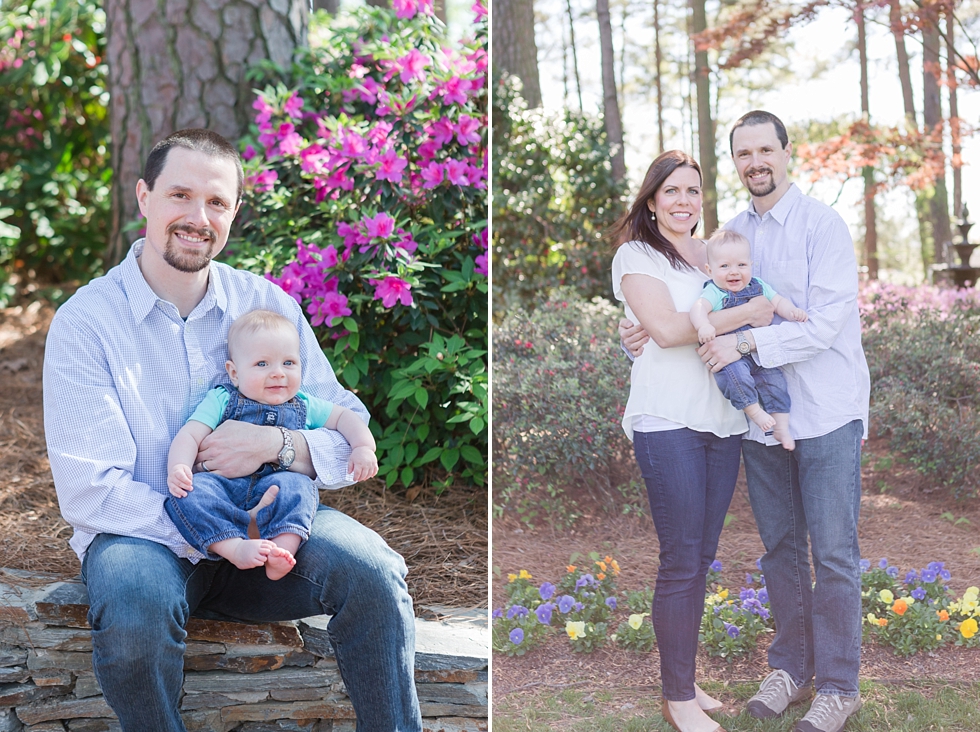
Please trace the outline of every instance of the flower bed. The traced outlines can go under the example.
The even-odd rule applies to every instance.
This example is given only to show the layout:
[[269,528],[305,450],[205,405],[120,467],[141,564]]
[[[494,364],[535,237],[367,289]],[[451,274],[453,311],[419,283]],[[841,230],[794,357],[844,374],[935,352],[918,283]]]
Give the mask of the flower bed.
[[[493,610],[493,651],[510,656],[521,656],[539,646],[549,637],[563,630],[573,651],[590,652],[612,641],[621,648],[647,653],[656,642],[649,613],[654,593],[649,590],[617,593],[616,582],[621,570],[615,559],[592,552],[587,563],[568,566],[566,574],[555,583],[546,581],[538,585],[527,570],[508,575],[506,606]],[[942,562],[931,562],[924,569],[907,571],[902,577],[899,569],[883,558],[874,568],[869,560],[862,560],[862,606],[865,639],[890,647],[899,656],[910,656],[921,650],[930,651],[947,645],[980,648],[980,588],[970,586],[959,599],[950,594],[946,583],[951,577]],[[774,631],[764,574],[747,572],[744,585],[736,592],[720,584],[721,562],[716,560],[711,566],[707,582],[705,607],[699,640],[709,655],[731,659],[752,653],[760,635]],[[620,621],[613,635],[608,630]]]

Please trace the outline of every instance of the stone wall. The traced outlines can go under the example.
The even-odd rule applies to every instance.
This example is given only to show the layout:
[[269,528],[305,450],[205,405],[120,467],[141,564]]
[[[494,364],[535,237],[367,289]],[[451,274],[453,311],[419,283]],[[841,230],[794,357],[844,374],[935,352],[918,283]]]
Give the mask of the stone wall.
[[[189,732],[353,732],[355,717],[326,634],[327,615],[292,622],[251,625],[192,618],[187,627],[182,716]],[[0,570],[0,636],[0,732],[117,732],[121,727],[103,697],[92,670],[87,594],[80,581],[53,581],[13,570]],[[450,619],[436,621],[416,620],[417,653],[415,678],[426,732],[487,731],[488,637],[485,618]]]

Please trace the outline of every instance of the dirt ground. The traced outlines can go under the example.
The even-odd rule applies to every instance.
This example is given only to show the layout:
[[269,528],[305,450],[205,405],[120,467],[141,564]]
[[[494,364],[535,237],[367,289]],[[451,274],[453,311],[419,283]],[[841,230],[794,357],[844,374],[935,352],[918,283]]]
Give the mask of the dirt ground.
[[[871,439],[865,446],[862,505],[859,529],[862,556],[876,564],[883,556],[904,572],[925,567],[930,561],[942,561],[952,574],[949,588],[959,596],[968,586],[980,586],[980,499],[954,501],[947,489],[933,487],[919,473],[893,456],[882,439]],[[536,582],[555,581],[562,576],[573,552],[612,554],[623,568],[617,585],[621,591],[654,587],[658,546],[652,522],[647,515],[613,516],[594,508],[570,530],[529,529],[512,516],[494,520],[492,562],[495,573],[492,590],[492,607],[500,607],[507,601],[503,590],[507,573],[528,569]],[[564,638],[552,637],[542,646],[517,659],[493,654],[494,701],[509,700],[547,688],[628,689],[644,695],[660,686],[658,653],[638,654],[608,646],[590,654],[573,654]],[[980,676],[980,649],[947,648],[931,654],[919,653],[907,659],[896,657],[890,649],[864,644],[861,678],[891,681],[932,679],[975,682]],[[748,500],[746,483],[741,473],[730,512],[735,517],[721,535],[718,557],[723,563],[722,584],[737,591],[763,551]],[[758,681],[767,673],[766,655],[767,639],[752,656],[731,663],[700,653],[698,678],[722,682]]]
[[[79,572],[78,560],[68,545],[72,530],[61,518],[46,453],[42,414],[42,372],[44,341],[53,309],[38,302],[26,306],[0,310],[0,460],[6,467],[7,482],[0,484],[0,567],[74,575]],[[321,501],[343,511],[380,533],[405,558],[409,567],[408,584],[419,614],[430,614],[430,607],[487,608],[488,506],[486,489],[458,487],[437,495],[431,487],[409,493],[387,490],[380,481],[367,481],[355,488],[321,493]]]

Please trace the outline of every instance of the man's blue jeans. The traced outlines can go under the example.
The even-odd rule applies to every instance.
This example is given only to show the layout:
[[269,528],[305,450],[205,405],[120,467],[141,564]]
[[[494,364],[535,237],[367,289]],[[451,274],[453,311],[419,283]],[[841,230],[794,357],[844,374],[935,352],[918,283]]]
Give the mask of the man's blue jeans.
[[[766,552],[761,561],[777,631],[768,653],[769,666],[786,671],[800,687],[813,679],[818,693],[857,696],[861,638],[861,601],[860,558],[857,528],[861,494],[860,471],[862,422],[858,419],[826,435],[808,439],[797,439],[795,451],[745,440],[742,447],[751,505]],[[813,556],[815,585],[811,584],[811,569],[808,554],[808,537]]]
[[720,438],[712,434],[684,428],[658,432],[634,432],[634,452],[645,481],[660,549],[652,618],[658,644],[664,697],[671,701],[686,701],[695,698],[695,666],[699,631],[704,608],[706,577],[709,566],[714,560],[719,539],[738,475],[741,435]]
[[88,549],[83,565],[83,577],[89,592],[94,671],[106,698],[127,732],[185,732],[178,708],[183,679],[184,627],[191,614],[199,610],[211,617],[252,622],[295,619],[322,614],[333,615],[328,627],[339,668],[356,713],[358,729],[396,732],[421,730],[421,716],[414,683],[414,614],[405,583],[406,564],[376,533],[334,509],[319,506],[309,539],[296,554],[297,565],[279,581],[268,580],[263,567],[242,572],[226,561],[200,561],[196,566],[155,542],[107,534],[98,535]]

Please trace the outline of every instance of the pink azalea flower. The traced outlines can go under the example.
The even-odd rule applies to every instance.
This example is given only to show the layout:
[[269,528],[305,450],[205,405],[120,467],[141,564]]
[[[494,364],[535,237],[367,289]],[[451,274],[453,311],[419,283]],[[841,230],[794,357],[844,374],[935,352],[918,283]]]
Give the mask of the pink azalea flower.
[[338,292],[328,292],[313,299],[307,308],[307,312],[313,316],[310,321],[312,326],[319,326],[325,322],[328,327],[332,327],[338,319],[351,314],[351,309],[347,306],[348,298]]
[[418,0],[392,0],[392,6],[396,13],[396,17],[403,19],[414,17],[418,11],[419,7]]
[[413,299],[410,291],[411,287],[409,283],[397,277],[389,276],[382,280],[369,279],[369,283],[375,286],[375,290],[374,299],[382,299],[382,305],[386,308],[390,308],[395,305],[396,301],[400,301],[403,306],[411,306],[413,303]]
[[486,254],[476,256],[474,272],[485,276],[489,276],[488,259]]
[[396,183],[401,181],[403,177],[403,172],[407,165],[407,161],[403,158],[399,157],[392,148],[379,157],[380,166],[376,174],[377,180],[388,180]]
[[330,245],[320,251],[321,257],[321,269],[331,269],[337,266],[339,259],[338,251],[334,246]]
[[279,150],[281,154],[288,155],[296,155],[303,149],[304,141],[300,134],[295,132],[291,132],[282,139],[279,145]]
[[443,97],[444,104],[465,104],[466,98],[464,83],[462,79],[458,76],[452,76],[449,80],[439,85],[436,90],[436,94]]
[[296,118],[301,118],[302,114],[300,111],[304,104],[304,100],[298,96],[296,92],[293,92],[284,104],[284,111],[289,117]]
[[276,278],[267,273],[266,277],[278,285],[298,303],[302,303],[304,290],[306,286],[302,276],[303,272],[302,266],[298,262],[294,261],[284,268],[280,277]]
[[367,67],[358,63],[355,63],[350,66],[348,74],[350,78],[358,79],[364,77],[370,71]]
[[476,22],[478,22],[488,15],[487,6],[480,0],[476,0],[472,6],[471,5],[471,10],[475,13],[476,17]]
[[251,160],[256,156],[256,152],[253,146],[249,144],[247,145],[245,150],[242,154],[242,158],[247,161]]
[[388,239],[392,234],[394,230],[394,219],[384,212],[380,212],[373,217],[364,217],[361,222],[369,239],[379,238]]
[[444,166],[438,163],[432,162],[421,169],[421,174],[423,178],[423,188],[430,189],[437,187],[444,181]]
[[271,156],[275,154],[274,150],[278,139],[276,135],[270,132],[262,132],[258,137],[258,141],[266,150],[268,155]]
[[382,148],[386,146],[388,141],[388,136],[394,127],[390,122],[381,121],[374,125],[368,132],[366,136],[367,140],[376,147]]
[[471,143],[478,143],[481,139],[481,134],[480,130],[481,126],[480,121],[466,115],[461,115],[456,126],[457,138],[459,144],[465,146]]
[[353,158],[359,158],[363,156],[367,150],[368,145],[364,138],[356,132],[348,130],[343,134],[343,141],[340,153],[346,157]]
[[454,133],[454,125],[448,118],[443,117],[424,128],[431,139],[441,146],[453,139]]
[[418,12],[425,15],[433,15],[434,13],[433,0],[418,0]]
[[407,83],[415,79],[422,81],[426,78],[425,69],[431,62],[431,58],[423,54],[417,49],[413,48],[408,54],[395,60],[394,65],[400,72],[399,77],[403,83]]
[[420,157],[424,160],[432,160],[441,146],[438,142],[430,139],[418,146],[417,151]]
[[267,170],[262,171],[257,174],[250,176],[249,182],[257,191],[268,191],[273,189],[275,183],[278,179],[278,173],[274,170]]
[[411,233],[405,232],[405,229],[399,228],[396,233],[401,237],[395,244],[397,248],[402,250],[409,254],[413,253],[417,250],[418,246]]
[[451,158],[446,161],[444,169],[446,177],[453,185],[465,186],[470,184],[467,175],[469,167],[465,162],[459,161]]

